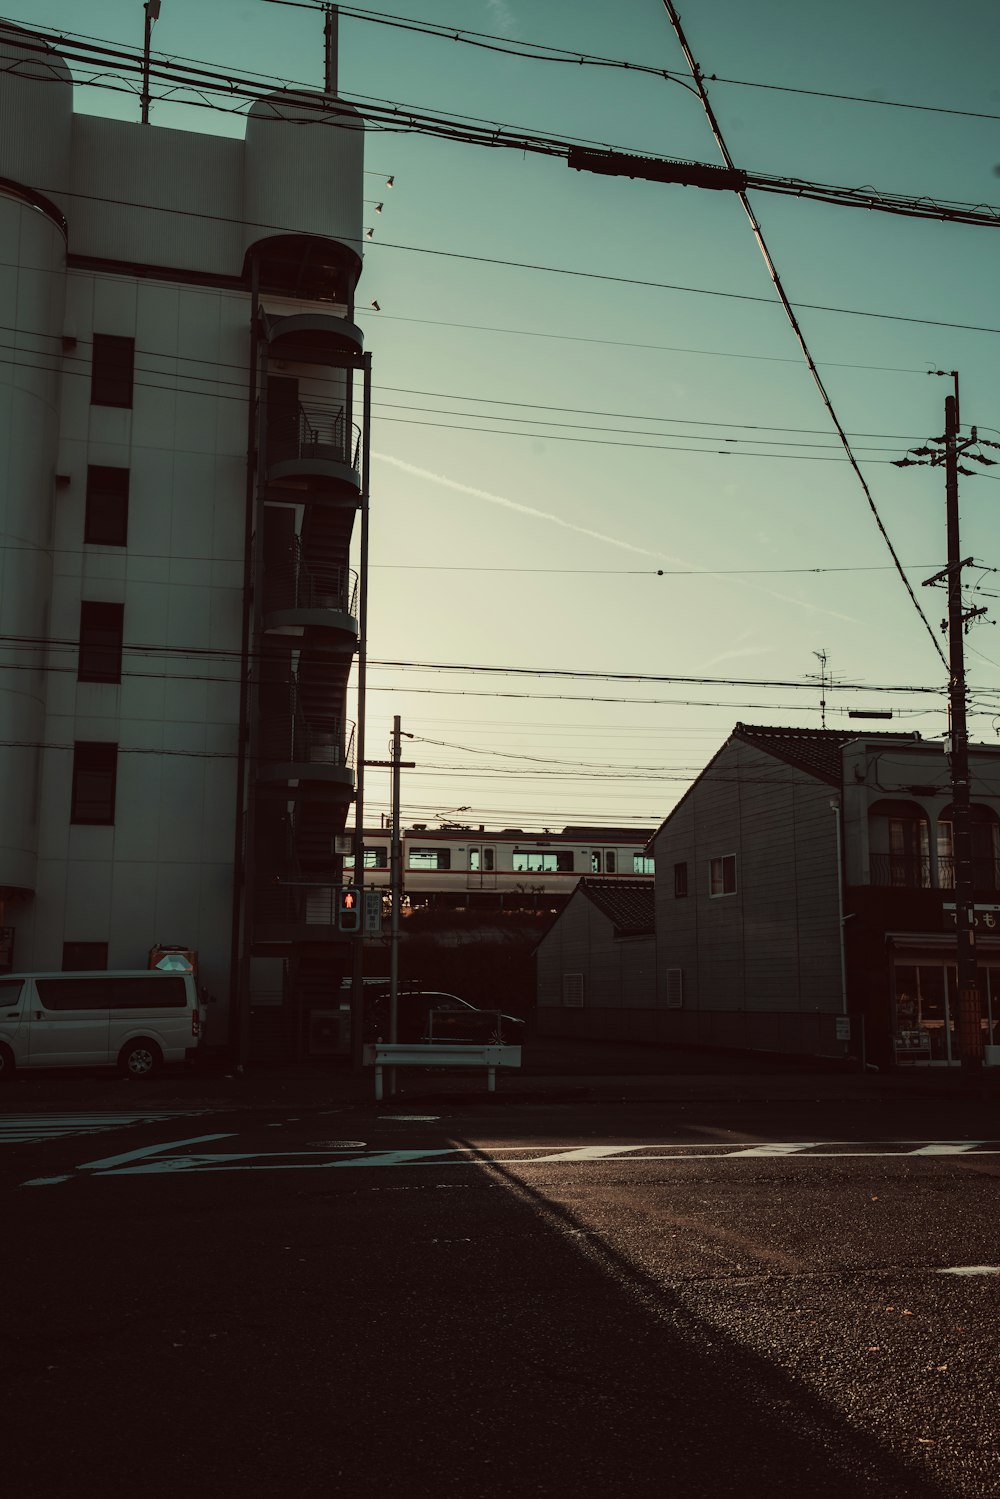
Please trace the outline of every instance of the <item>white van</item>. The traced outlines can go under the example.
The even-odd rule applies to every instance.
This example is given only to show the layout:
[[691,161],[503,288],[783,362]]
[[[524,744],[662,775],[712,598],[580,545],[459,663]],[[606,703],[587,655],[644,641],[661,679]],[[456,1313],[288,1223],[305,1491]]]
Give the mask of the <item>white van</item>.
[[0,1078],[10,1076],[16,1068],[35,1068],[116,1066],[127,1076],[140,1079],[155,1073],[163,1063],[182,1061],[194,1055],[204,1033],[204,1018],[193,974],[151,970],[0,974]]

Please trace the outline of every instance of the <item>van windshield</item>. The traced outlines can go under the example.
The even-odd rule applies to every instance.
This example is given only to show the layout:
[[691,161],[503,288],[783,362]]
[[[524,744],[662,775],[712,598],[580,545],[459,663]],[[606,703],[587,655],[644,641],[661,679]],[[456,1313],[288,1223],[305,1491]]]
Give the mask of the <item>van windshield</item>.
[[19,1002],[23,984],[21,979],[13,980],[0,978],[0,1009],[13,1009]]

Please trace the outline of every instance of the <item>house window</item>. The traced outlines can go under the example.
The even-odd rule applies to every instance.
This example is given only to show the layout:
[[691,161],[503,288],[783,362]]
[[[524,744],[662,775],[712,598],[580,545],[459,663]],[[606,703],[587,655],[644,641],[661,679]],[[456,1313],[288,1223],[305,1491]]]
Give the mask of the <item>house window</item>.
[[678,1009],[683,1007],[683,970],[679,968],[667,968],[666,973],[666,1004],[668,1008]]
[[569,1007],[582,1007],[584,1000],[584,976],[582,972],[575,972],[571,973],[564,973],[562,977],[562,997],[563,1005]]
[[736,855],[728,855],[717,858],[713,858],[710,862],[710,896],[714,897],[732,894],[736,892]]
[[408,858],[408,867],[417,870],[451,870],[451,848],[444,848],[414,848],[409,851]]
[[102,334],[95,334],[93,346],[91,404],[124,408],[131,408],[133,403],[134,339]]
[[544,873],[559,872],[574,872],[574,857],[572,851],[552,851],[519,849],[515,848],[512,857],[512,867],[515,872]]
[[78,667],[78,681],[120,683],[121,677],[124,607],[122,604],[82,601],[81,608]]
[[605,874],[614,876],[617,872],[617,855],[615,850],[605,850]]
[[109,825],[114,823],[117,758],[118,748],[116,743],[77,741],[74,746],[70,820],[72,824]]
[[94,970],[106,970],[108,966],[108,944],[101,942],[67,942],[63,944],[61,968],[63,972]]
[[129,470],[125,468],[93,465],[88,467],[84,537],[84,543],[125,547],[127,543],[129,484]]
[[674,898],[688,897],[688,866],[686,862],[674,863]]
[[650,856],[643,854],[633,854],[633,874],[650,875],[654,874],[654,859]]

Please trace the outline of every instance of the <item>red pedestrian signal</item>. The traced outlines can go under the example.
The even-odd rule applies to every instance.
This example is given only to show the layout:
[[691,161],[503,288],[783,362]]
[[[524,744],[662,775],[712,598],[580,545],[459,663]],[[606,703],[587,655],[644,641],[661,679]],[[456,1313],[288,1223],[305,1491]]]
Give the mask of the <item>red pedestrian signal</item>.
[[347,932],[355,932],[360,929],[361,909],[360,895],[358,889],[354,887],[343,887],[338,894],[338,918],[337,923],[339,930]]

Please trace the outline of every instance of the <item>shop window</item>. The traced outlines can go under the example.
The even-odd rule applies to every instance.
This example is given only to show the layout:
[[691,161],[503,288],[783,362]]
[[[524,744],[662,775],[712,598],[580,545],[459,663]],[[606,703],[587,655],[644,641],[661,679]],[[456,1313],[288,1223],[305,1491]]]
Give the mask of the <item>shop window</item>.
[[128,526],[129,472],[127,468],[92,465],[87,469],[87,480],[84,543],[124,547],[127,543]]
[[133,402],[134,340],[130,338],[95,333],[93,345],[91,404],[131,409]]

